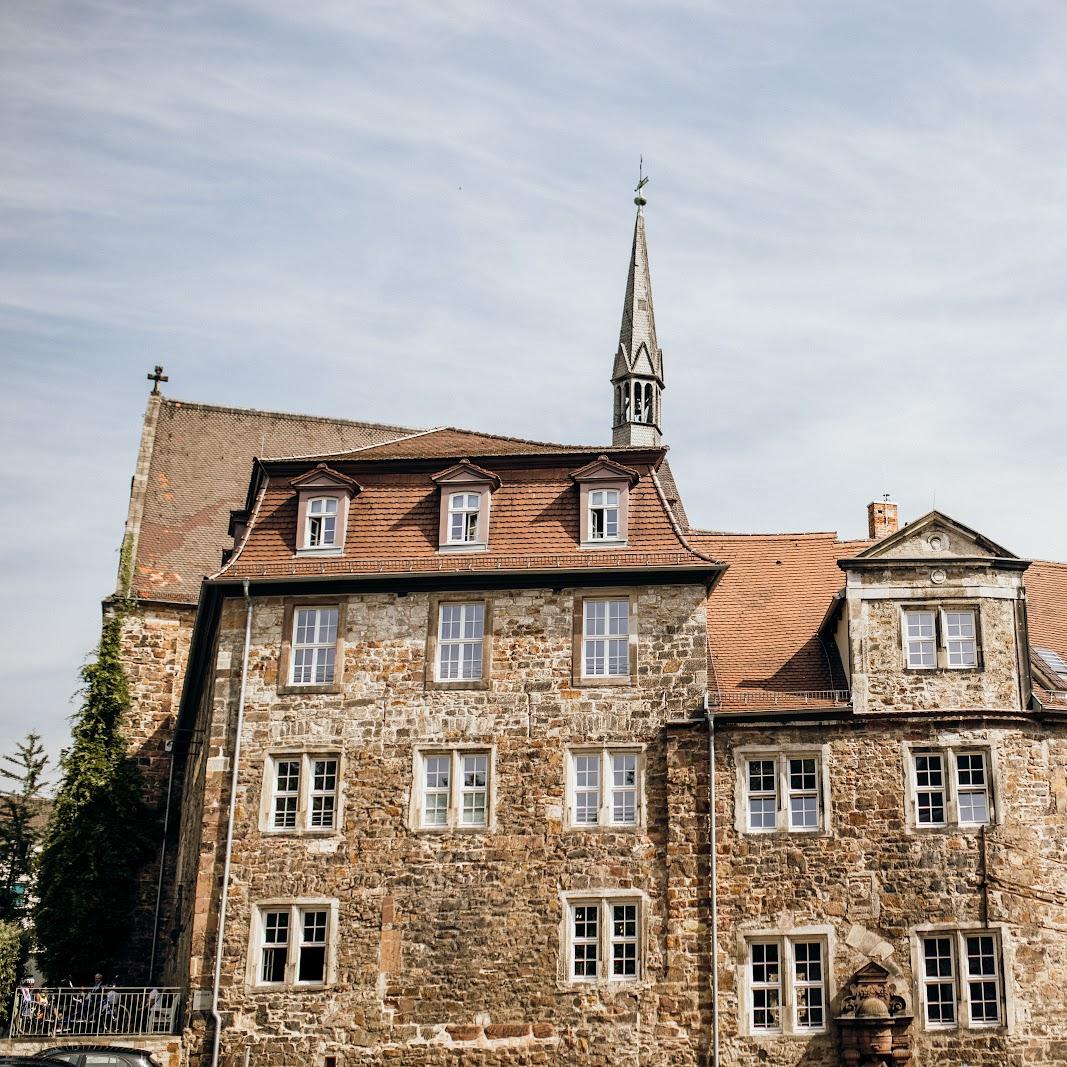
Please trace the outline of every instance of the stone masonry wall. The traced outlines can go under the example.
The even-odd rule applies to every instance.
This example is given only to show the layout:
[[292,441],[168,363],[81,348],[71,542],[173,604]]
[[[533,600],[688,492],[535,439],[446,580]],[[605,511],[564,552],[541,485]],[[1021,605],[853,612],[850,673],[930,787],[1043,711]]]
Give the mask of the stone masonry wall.
[[[279,695],[276,683],[285,609],[281,599],[255,600],[222,990],[224,1063],[239,1063],[248,1044],[253,1067],[319,1067],[330,1054],[338,1063],[455,1064],[697,1064],[706,1046],[695,977],[702,918],[699,831],[689,771],[668,765],[667,721],[699,717],[707,681],[704,588],[656,586],[637,589],[638,673],[635,685],[576,687],[571,683],[573,590],[481,593],[493,603],[492,684],[486,690],[434,690],[424,685],[429,596],[372,594],[348,597],[342,693]],[[209,986],[224,816],[243,638],[244,606],[237,600],[224,607],[213,688],[205,704],[212,718],[202,765],[203,817],[199,848],[183,846],[199,866],[190,936],[192,981]],[[337,901],[336,982],[324,990],[257,991],[246,980],[251,920],[256,900],[323,896]],[[566,980],[561,957],[562,893],[625,889],[645,895],[645,973],[639,982],[583,988]],[[421,743],[472,743],[494,749],[495,822],[488,831],[424,832],[409,828],[414,746]],[[266,757],[273,748],[301,745],[342,754],[342,832],[325,837],[268,836],[258,828]],[[565,749],[569,743],[626,742],[645,745],[646,824],[638,829],[567,829],[564,824]]]
[[[132,703],[124,725],[130,753],[142,772],[147,802],[160,813],[161,826],[171,762],[168,744],[172,740],[196,608],[172,605],[138,604],[122,618],[121,649]],[[136,909],[131,917],[131,933],[126,963],[118,977],[122,985],[148,983],[159,869],[158,849],[139,877]],[[173,910],[169,897],[175,881],[172,855],[168,860],[164,880],[165,890],[164,915]],[[161,960],[157,964],[157,979]]]
[[[835,1032],[809,1037],[745,1036],[742,976],[746,965],[745,934],[786,932],[804,927],[825,929],[830,937],[832,1016],[838,1009],[848,979],[872,959],[891,969],[912,1013],[913,1067],[1020,1067],[1067,1063],[1067,795],[1063,770],[1067,757],[1067,733],[1063,726],[1044,728],[1031,720],[901,721],[883,717],[790,727],[719,724],[716,769],[718,844],[720,1000],[723,1066],[828,1067],[839,1063]],[[913,960],[915,927],[935,923],[1001,929],[1007,975],[1007,1027],[930,1031],[924,1027]],[[829,833],[739,833],[736,823],[739,751],[751,746],[826,747],[830,783],[831,825]],[[909,821],[903,744],[987,747],[993,752],[998,823],[988,828],[917,828]]]

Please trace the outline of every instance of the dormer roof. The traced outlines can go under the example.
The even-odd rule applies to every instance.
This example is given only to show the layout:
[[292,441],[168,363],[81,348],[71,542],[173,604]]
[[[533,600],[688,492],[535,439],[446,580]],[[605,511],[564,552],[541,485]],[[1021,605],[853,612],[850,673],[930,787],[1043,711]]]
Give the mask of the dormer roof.
[[597,459],[575,471],[571,475],[572,479],[577,483],[612,480],[626,480],[632,488],[636,485],[640,477],[639,471],[609,459],[606,455],[601,455]]
[[343,491],[354,495],[362,490],[362,486],[353,479],[331,468],[326,463],[318,463],[314,468],[292,479],[289,484],[293,488],[303,491],[317,489],[331,489]]
[[495,489],[500,488],[501,480],[497,474],[475,464],[468,459],[463,459],[458,463],[432,475],[431,479],[437,484],[462,482],[476,484],[489,484]]

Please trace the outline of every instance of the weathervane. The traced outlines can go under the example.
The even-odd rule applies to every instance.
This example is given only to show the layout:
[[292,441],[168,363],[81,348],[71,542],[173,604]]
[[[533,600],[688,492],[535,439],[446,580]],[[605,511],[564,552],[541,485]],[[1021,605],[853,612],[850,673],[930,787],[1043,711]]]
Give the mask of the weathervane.
[[649,182],[649,178],[643,175],[643,154],[639,158],[639,181],[635,189],[637,195],[633,200],[640,210],[647,202],[643,194],[643,188]]

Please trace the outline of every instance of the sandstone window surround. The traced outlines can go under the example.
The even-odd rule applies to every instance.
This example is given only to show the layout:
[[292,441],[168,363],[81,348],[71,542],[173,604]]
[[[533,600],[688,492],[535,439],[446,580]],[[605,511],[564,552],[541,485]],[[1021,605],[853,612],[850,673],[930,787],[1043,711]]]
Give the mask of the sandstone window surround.
[[311,471],[292,480],[290,484],[298,493],[297,514],[296,551],[297,556],[336,556],[342,554],[346,538],[351,499],[363,489],[358,483],[320,463]]
[[430,596],[425,661],[425,684],[428,689],[486,690],[490,687],[493,631],[493,605],[490,599],[455,595]]
[[412,830],[435,832],[492,832],[495,828],[495,746],[446,746],[426,745],[416,747],[414,754],[413,781],[409,811],[409,825]]
[[829,759],[829,746],[751,745],[735,749],[735,829],[742,834],[830,834],[832,810]]
[[335,898],[316,897],[278,898],[256,901],[252,907],[246,975],[246,984],[252,989],[321,989],[336,982],[336,951],[338,931],[338,902]]
[[568,748],[566,762],[566,825],[571,829],[635,829],[645,825],[645,799],[644,794],[645,754],[643,745],[579,746]]
[[995,770],[992,748],[987,744],[969,744],[961,740],[949,745],[927,745],[905,742],[902,748],[907,780],[908,828],[915,830],[974,829],[1003,822],[994,788]]
[[467,458],[459,463],[431,476],[439,490],[439,516],[438,549],[442,552],[479,552],[488,550],[490,527],[490,506],[493,492],[501,486],[501,480],[497,475],[474,464]]
[[346,626],[346,601],[342,598],[288,598],[283,603],[283,628],[281,648],[279,653],[278,692],[284,694],[315,694],[340,693],[343,679],[344,637]]
[[991,1029],[1010,1028],[1011,1016],[1010,986],[1005,980],[1009,961],[1006,957],[1006,931],[1003,926],[977,927],[931,924],[913,930],[912,951],[917,1000],[921,1007],[920,1017],[926,1030]]
[[598,459],[576,471],[571,476],[579,488],[579,539],[581,548],[588,549],[624,547],[627,543],[630,491],[639,481],[639,472],[615,462],[602,455]]
[[647,900],[643,894],[632,889],[565,892],[562,897],[563,928],[561,934],[563,965],[561,979],[566,986],[585,985],[609,986],[643,982],[646,970],[646,922]]
[[980,615],[979,605],[972,603],[936,603],[921,602],[902,605],[900,626],[904,669],[908,671],[977,671],[983,668]]
[[330,835],[339,833],[342,822],[341,801],[342,759],[340,752],[297,749],[287,749],[268,752],[264,765],[264,782],[260,812],[260,828],[265,834]]
[[628,590],[606,590],[601,592],[576,595],[574,599],[572,681],[575,686],[631,685],[637,679],[638,628],[637,596]]
[[813,926],[789,930],[756,930],[740,933],[739,1000],[739,1030],[743,1036],[773,1038],[810,1035],[827,1032],[829,1025],[829,1006],[834,992],[831,985],[833,933],[828,926]]

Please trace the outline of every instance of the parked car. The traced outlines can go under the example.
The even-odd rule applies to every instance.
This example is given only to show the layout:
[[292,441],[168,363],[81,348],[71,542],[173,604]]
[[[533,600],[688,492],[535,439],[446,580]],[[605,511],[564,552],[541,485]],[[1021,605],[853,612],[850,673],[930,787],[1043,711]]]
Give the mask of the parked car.
[[146,1051],[123,1047],[122,1046],[85,1045],[54,1047],[38,1053],[36,1058],[24,1062],[34,1064],[34,1067],[42,1067],[42,1060],[50,1067],[54,1064],[60,1064],[64,1067],[159,1067],[156,1062]]
[[28,1064],[32,1067],[70,1067],[69,1061],[54,1059],[41,1056],[28,1056],[0,1054],[0,1067],[23,1067]]

